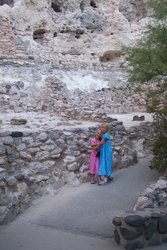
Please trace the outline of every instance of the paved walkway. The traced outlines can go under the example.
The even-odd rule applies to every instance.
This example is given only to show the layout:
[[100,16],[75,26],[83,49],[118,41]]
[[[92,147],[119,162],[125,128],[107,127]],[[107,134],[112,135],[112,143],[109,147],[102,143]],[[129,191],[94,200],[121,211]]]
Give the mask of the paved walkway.
[[[75,188],[65,188],[55,196],[46,196],[34,201],[32,206],[13,222],[5,226],[0,226],[0,249],[3,250],[104,250],[118,250],[122,249],[113,240],[113,231],[112,220],[113,216],[117,215],[123,211],[132,210],[138,196],[146,187],[157,179],[158,175],[155,171],[151,171],[148,166],[149,164],[149,157],[148,159],[144,159],[134,166],[120,170],[114,174],[114,178],[113,182],[105,186],[92,185],[88,183]],[[166,250],[166,245],[157,247],[146,248],[144,249],[157,250]]]

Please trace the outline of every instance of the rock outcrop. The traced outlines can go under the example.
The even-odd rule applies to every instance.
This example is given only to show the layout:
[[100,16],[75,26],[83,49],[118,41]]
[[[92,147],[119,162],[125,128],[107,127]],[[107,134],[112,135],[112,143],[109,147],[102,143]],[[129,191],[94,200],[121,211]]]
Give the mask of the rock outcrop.
[[[20,54],[30,56],[45,62],[49,61],[58,66],[80,67],[101,66],[100,57],[109,50],[116,51],[127,45],[132,45],[138,37],[147,22],[147,11],[144,1],[123,1],[111,0],[103,1],[97,0],[91,1],[87,0],[79,1],[74,0],[58,1],[45,0],[43,1],[16,0],[14,1],[1,1],[0,11],[1,23],[2,28],[6,30],[6,35],[2,34],[0,42],[4,42],[9,41],[11,31],[13,32],[11,41],[7,45],[6,49],[15,48],[15,56]],[[6,51],[0,51],[0,55],[6,54]],[[114,63],[114,58],[111,58],[110,64]],[[13,56],[13,50],[8,54]],[[26,50],[21,51],[22,47]]]
[[123,92],[121,88],[126,86],[128,75],[125,68],[120,67],[124,57],[122,50],[122,46],[132,46],[138,39],[145,26],[149,20],[145,1],[125,1],[109,0],[105,1],[95,0],[69,0],[65,1],[57,0],[17,0],[13,1],[5,0],[0,2],[0,21],[1,25],[0,36],[0,98],[1,112],[12,111],[18,112],[33,111],[50,111],[60,115],[69,117],[71,119],[98,120],[99,115],[103,120],[106,116],[106,113],[122,113],[140,111],[146,111],[147,96],[141,91],[139,95],[134,92],[132,94],[127,90]]

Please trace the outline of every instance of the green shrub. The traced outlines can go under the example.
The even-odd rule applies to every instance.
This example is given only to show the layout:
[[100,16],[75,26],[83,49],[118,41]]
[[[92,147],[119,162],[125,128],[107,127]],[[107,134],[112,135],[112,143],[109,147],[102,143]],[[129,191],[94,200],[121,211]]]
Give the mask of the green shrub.
[[153,14],[154,20],[152,24],[148,25],[147,30],[144,35],[142,39],[137,46],[131,49],[127,49],[127,58],[129,65],[129,71],[130,75],[129,80],[132,83],[146,83],[149,81],[155,82],[157,85],[157,89],[153,91],[150,91],[149,96],[150,104],[148,107],[148,111],[154,114],[154,119],[157,130],[157,139],[154,145],[153,150],[154,156],[153,160],[151,164],[151,168],[155,168],[162,172],[167,171],[167,0],[149,0],[149,5],[153,10]]

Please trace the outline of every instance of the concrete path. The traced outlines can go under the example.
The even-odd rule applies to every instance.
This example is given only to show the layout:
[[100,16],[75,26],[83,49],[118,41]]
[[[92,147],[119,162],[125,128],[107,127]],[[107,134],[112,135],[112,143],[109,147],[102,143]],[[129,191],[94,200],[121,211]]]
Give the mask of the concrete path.
[[[113,182],[105,186],[92,185],[88,183],[75,188],[65,188],[56,195],[54,196],[46,196],[34,201],[32,206],[13,222],[5,226],[0,226],[0,249],[3,250],[104,250],[118,250],[122,249],[113,240],[113,233],[112,218],[123,211],[132,210],[138,196],[146,187],[157,179],[158,175],[155,171],[151,171],[148,166],[150,158],[144,159],[134,166],[120,170],[114,174],[114,178]],[[147,248],[144,249],[157,250],[166,250],[166,245],[163,246]]]

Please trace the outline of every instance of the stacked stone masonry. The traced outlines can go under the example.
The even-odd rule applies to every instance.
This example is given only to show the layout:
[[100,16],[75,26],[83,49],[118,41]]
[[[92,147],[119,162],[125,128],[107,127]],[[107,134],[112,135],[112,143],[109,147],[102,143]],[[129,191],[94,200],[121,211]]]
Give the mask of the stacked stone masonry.
[[[82,129],[73,127],[74,128],[58,129],[43,130],[36,132],[20,131],[19,127],[13,131],[0,133],[0,224],[7,222],[14,218],[26,208],[34,197],[47,193],[55,193],[61,187],[67,184],[76,186],[83,182],[88,181],[89,161],[89,156],[90,152],[89,143],[90,138],[93,137],[97,128],[95,127]],[[153,137],[154,131],[151,124],[146,124],[126,130],[122,123],[117,121],[113,121],[111,130],[113,150],[113,167],[116,169],[130,166],[136,162],[138,157],[143,157],[150,152],[150,148],[153,142]],[[140,138],[146,138],[141,143]]]
[[166,211],[167,205],[167,174],[163,174],[155,184],[150,185],[139,197],[134,207],[133,211],[127,212],[122,215],[114,217],[113,222],[115,227],[114,236],[115,241],[120,245],[124,246],[128,250],[132,250],[142,248],[148,246],[153,246],[160,245],[163,243],[167,243],[167,209]]
[[123,214],[125,215],[118,216],[113,219],[113,223],[115,227],[114,238],[116,242],[120,245],[124,246],[126,250],[131,250],[143,248],[149,246],[155,246],[160,245],[163,243],[167,243],[167,214],[166,209],[158,209],[150,210],[152,209],[148,209],[144,211],[131,212]]
[[[36,70],[36,75],[32,72],[34,79],[31,81],[36,81],[37,84],[20,81],[3,81],[0,85],[0,107],[2,113],[6,112],[15,111],[16,113],[21,112],[38,112],[45,111],[60,115],[64,117],[69,117],[69,119],[86,120],[91,120],[96,121],[105,120],[108,114],[126,113],[133,112],[146,112],[146,105],[149,101],[147,94],[147,87],[143,86],[143,88],[138,91],[135,89],[124,89],[112,87],[113,88],[103,88],[100,90],[95,90],[87,93],[78,89],[69,91],[65,83],[61,82],[57,77],[46,77],[44,84],[40,82],[41,77]],[[24,70],[20,66],[20,74],[23,74]],[[7,72],[5,69],[3,73]]]
[[0,16],[0,25],[1,23],[0,35],[1,39],[0,40],[0,55],[15,55],[16,53],[16,45],[14,35],[14,33],[11,27],[9,19],[8,19],[4,17]]
[[167,208],[167,175],[164,174],[157,182],[158,183],[153,184],[147,188],[144,192],[140,194],[135,205],[134,210],[138,210],[146,208],[152,208],[163,207]]

